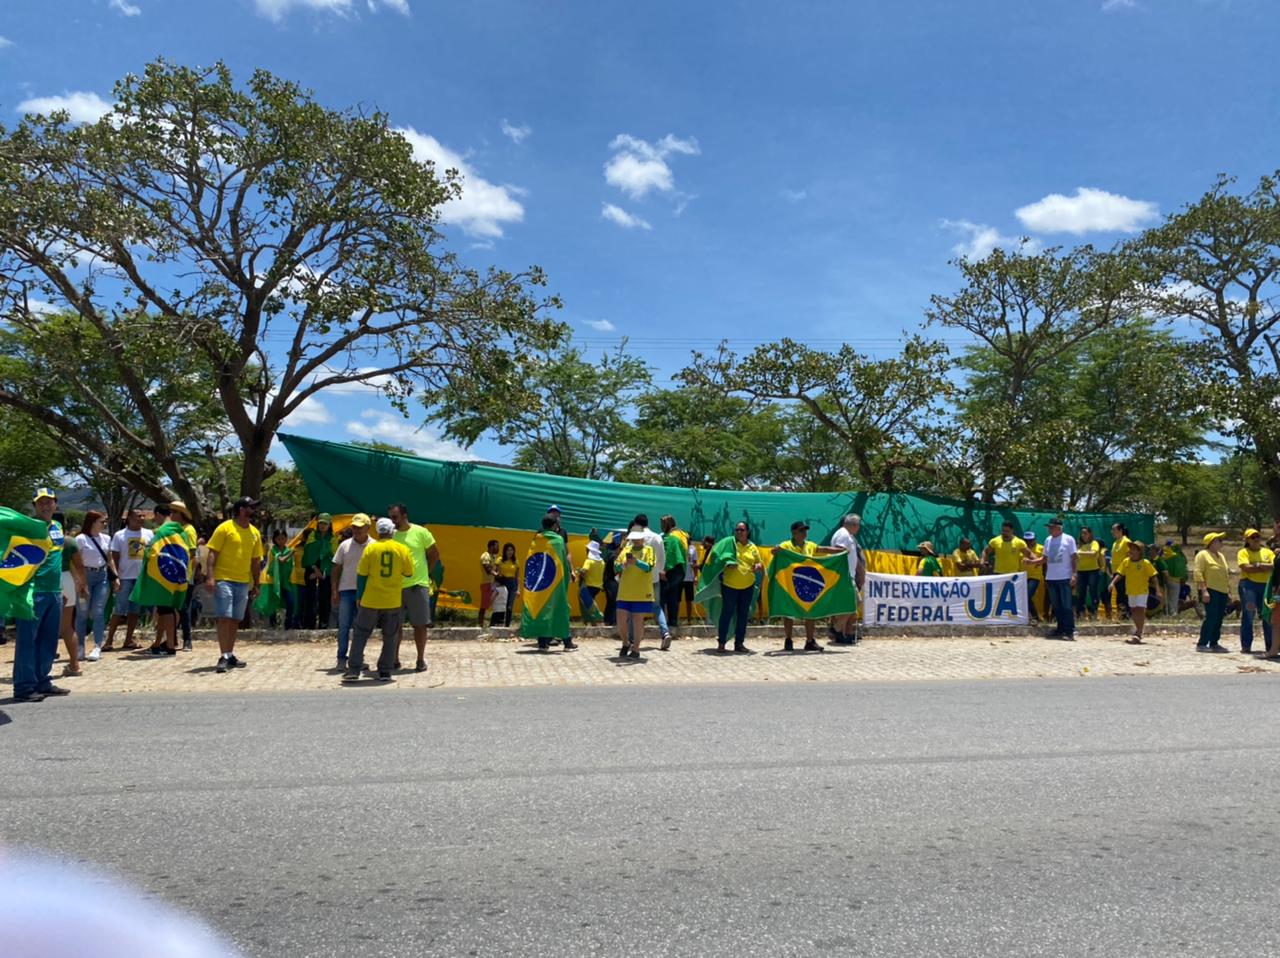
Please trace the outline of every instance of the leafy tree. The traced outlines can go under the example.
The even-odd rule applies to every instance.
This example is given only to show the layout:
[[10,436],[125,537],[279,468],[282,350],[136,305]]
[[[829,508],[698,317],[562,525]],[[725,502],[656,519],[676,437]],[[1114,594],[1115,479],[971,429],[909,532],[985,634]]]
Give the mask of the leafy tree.
[[997,249],[984,259],[955,261],[964,285],[952,296],[933,296],[926,316],[929,324],[965,331],[976,339],[976,347],[968,352],[965,364],[977,377],[961,398],[966,439],[955,448],[973,457],[948,469],[953,482],[969,480],[969,493],[991,502],[999,492],[1018,496],[1022,483],[1014,481],[1038,444],[1062,442],[1065,437],[1047,431],[1041,373],[1060,365],[1064,354],[1102,330],[1135,315],[1132,293],[1134,268],[1127,258],[1098,252],[1087,246],[1066,252],[1057,248],[1035,253]]
[[1234,178],[1220,176],[1208,192],[1132,242],[1127,249],[1148,273],[1142,290],[1147,307],[1159,316],[1189,320],[1203,336],[1199,365],[1192,370],[1199,378],[1187,383],[1212,401],[1222,432],[1239,440],[1258,460],[1272,515],[1280,515],[1280,422],[1274,412],[1280,402],[1280,234],[1280,187],[1276,175],[1267,175],[1247,194],[1233,192]]
[[534,401],[526,406],[513,406],[497,395],[478,394],[472,383],[463,380],[452,384],[442,392],[432,418],[444,425],[445,436],[471,443],[488,430],[501,445],[516,446],[514,462],[518,468],[555,475],[598,479],[610,477],[614,453],[627,428],[626,418],[631,401],[650,384],[650,372],[644,361],[627,352],[625,339],[613,353],[604,354],[597,364],[587,360],[581,349],[569,345],[528,362],[526,386]]
[[[0,408],[34,422],[41,446],[55,448],[62,462],[100,495],[114,526],[122,512],[142,499],[167,502],[177,494],[191,506],[197,522],[203,518],[210,492],[192,472],[191,466],[202,459],[205,445],[218,444],[228,431],[223,411],[214,394],[214,374],[199,354],[192,356],[176,352],[173,343],[153,335],[145,325],[134,330],[124,325],[108,343],[94,326],[75,313],[39,315],[32,323],[20,319],[0,334]],[[130,384],[120,380],[114,347],[129,367]],[[145,393],[147,406],[140,408],[134,401],[134,387]],[[165,436],[162,449],[151,441],[153,432]]]
[[[778,411],[783,437],[768,474],[768,485],[783,491],[804,492],[832,492],[849,490],[857,485],[850,472],[847,452],[840,438],[805,408],[793,405]],[[904,488],[916,488],[913,479],[900,480]],[[934,479],[933,468],[922,473],[926,482]],[[903,477],[910,475],[908,470],[898,474]]]
[[635,424],[626,431],[614,461],[616,478],[621,481],[698,488],[740,489],[771,485],[771,467],[784,433],[779,416],[772,406],[754,410],[748,400],[697,387],[648,391],[637,398]]
[[1264,466],[1251,450],[1236,450],[1221,461],[1217,467],[1220,478],[1221,498],[1220,508],[1226,523],[1239,530],[1254,527],[1264,530],[1270,528],[1272,512],[1267,485],[1263,478]]
[[45,430],[38,421],[24,413],[0,405],[0,503],[22,511],[29,502],[35,488],[42,485],[54,485],[57,474],[67,465],[62,450],[48,440]]
[[1217,524],[1222,522],[1225,496],[1222,469],[1217,465],[1195,462],[1168,462],[1160,465],[1156,471],[1146,508],[1163,516],[1176,527],[1184,545],[1188,542],[1191,528],[1198,525]]
[[867,491],[894,489],[900,476],[910,470],[933,472],[950,433],[942,414],[953,389],[947,377],[951,365],[944,345],[914,337],[905,342],[901,355],[885,360],[871,359],[847,344],[834,352],[820,351],[788,339],[761,346],[741,358],[723,345],[715,355],[694,354],[691,363],[680,375],[690,387],[746,397],[754,402],[790,402],[800,407],[839,443],[839,457],[834,463],[857,478]]
[[[536,266],[522,273],[467,268],[446,250],[438,226],[441,207],[465,189],[457,173],[414,160],[410,144],[382,114],[327,110],[299,86],[259,70],[240,88],[223,65],[197,70],[158,60],[116,85],[113,111],[96,123],[75,127],[66,114],[27,117],[0,139],[0,313],[40,338],[47,327],[40,301],[75,314],[95,333],[140,422],[140,431],[106,420],[114,445],[155,466],[180,494],[195,496],[177,444],[191,438],[166,432],[163,410],[133,366],[134,349],[168,344],[176,371],[195,361],[208,365],[221,408],[244,457],[237,483],[241,494],[259,495],[267,474],[268,451],[279,427],[303,402],[330,387],[356,382],[373,383],[402,408],[412,396],[428,399],[451,382],[467,381],[478,394],[524,405],[522,357],[554,347],[564,330],[545,314],[557,302],[538,293],[545,280]],[[66,390],[76,403],[92,406],[93,379],[72,376]],[[88,447],[91,437],[66,416],[60,427]],[[0,404],[26,410],[19,394],[0,392]]]

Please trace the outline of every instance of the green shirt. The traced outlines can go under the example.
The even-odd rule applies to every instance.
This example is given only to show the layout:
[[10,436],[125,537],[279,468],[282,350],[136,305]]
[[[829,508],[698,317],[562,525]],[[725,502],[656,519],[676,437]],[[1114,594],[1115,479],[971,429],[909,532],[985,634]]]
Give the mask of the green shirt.
[[397,530],[394,534],[394,540],[403,544],[408,548],[414,562],[413,575],[404,581],[404,589],[416,586],[428,586],[430,574],[427,559],[427,551],[436,544],[433,534],[424,526],[411,523],[407,530]]
[[61,525],[54,520],[48,526],[49,536],[52,546],[33,579],[34,591],[38,593],[62,593],[62,552],[64,545],[64,534]]
[[327,577],[332,567],[333,557],[336,550],[332,529],[323,536],[314,533],[308,540],[303,553],[303,565],[308,568],[319,566],[323,574]]
[[1188,568],[1186,557],[1179,551],[1175,550],[1174,555],[1165,560],[1167,572],[1170,578],[1181,581],[1186,581]]
[[919,571],[919,574],[923,576],[937,577],[942,576],[942,568],[937,558],[932,556],[927,556],[922,559]]

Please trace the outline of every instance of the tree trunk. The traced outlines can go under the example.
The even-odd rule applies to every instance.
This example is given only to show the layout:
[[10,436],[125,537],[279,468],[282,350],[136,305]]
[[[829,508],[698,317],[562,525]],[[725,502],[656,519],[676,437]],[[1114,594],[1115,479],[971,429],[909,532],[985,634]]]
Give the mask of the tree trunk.
[[1272,519],[1280,519],[1280,450],[1273,449],[1269,444],[1257,443],[1256,452],[1266,484],[1268,500]]
[[240,495],[252,497],[256,499],[260,497],[263,484],[267,474],[267,459],[274,430],[260,426],[250,441],[243,444],[244,459],[240,485]]

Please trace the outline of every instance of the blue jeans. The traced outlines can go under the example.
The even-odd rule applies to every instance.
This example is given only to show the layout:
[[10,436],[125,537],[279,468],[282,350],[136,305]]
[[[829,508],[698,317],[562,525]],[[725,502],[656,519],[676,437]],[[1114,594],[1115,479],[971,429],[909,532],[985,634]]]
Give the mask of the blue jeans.
[[1035,606],[1034,599],[1041,580],[1028,577],[1027,581],[1029,614],[1031,620],[1038,621],[1039,617]]
[[57,651],[61,626],[62,594],[36,591],[33,597],[34,619],[18,620],[13,665],[13,694],[20,697],[51,688],[50,673]]
[[1272,642],[1272,632],[1269,612],[1264,605],[1265,584],[1241,578],[1238,592],[1241,604],[1241,625],[1240,630],[1241,650],[1250,651],[1253,638],[1253,622],[1255,615],[1260,614],[1263,634],[1266,648],[1270,650]]
[[339,594],[337,643],[337,659],[342,660],[348,659],[350,633],[353,625],[357,609],[357,590],[341,590]]
[[1075,632],[1072,589],[1070,579],[1046,580],[1047,595],[1055,616],[1056,623],[1055,634],[1066,636],[1072,636]]
[[101,648],[105,641],[105,610],[110,590],[108,575],[104,566],[96,569],[85,568],[85,573],[89,596],[87,604],[83,602],[78,604],[75,622],[80,654],[84,654],[85,642],[90,622],[92,623],[96,648]]
[[1221,629],[1227,606],[1228,594],[1214,590],[1208,590],[1209,600],[1205,605],[1205,617],[1201,625],[1198,647],[1215,647],[1219,645]]
[[730,622],[735,620],[735,646],[742,646],[745,642],[746,630],[751,611],[754,586],[743,589],[735,589],[721,583],[722,604],[718,626],[718,642],[722,647],[727,641],[728,631]]
[[1098,581],[1101,574],[1099,570],[1089,570],[1077,572],[1077,591],[1074,611],[1079,614],[1087,609],[1091,612],[1096,611],[1098,604]]
[[659,628],[660,635],[664,637],[669,633],[668,623],[661,599],[661,581],[653,583],[654,594],[653,613]]

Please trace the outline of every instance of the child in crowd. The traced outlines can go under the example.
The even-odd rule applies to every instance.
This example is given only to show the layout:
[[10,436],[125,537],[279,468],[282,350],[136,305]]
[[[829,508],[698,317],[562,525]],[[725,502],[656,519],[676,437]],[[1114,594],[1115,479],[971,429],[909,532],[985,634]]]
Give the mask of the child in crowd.
[[1128,557],[1120,562],[1110,583],[1113,588],[1123,580],[1123,594],[1127,599],[1135,631],[1132,637],[1126,641],[1130,644],[1142,644],[1144,632],[1149,591],[1154,579],[1155,597],[1157,603],[1163,602],[1163,595],[1155,566],[1144,555],[1145,545],[1135,540],[1127,543]]

